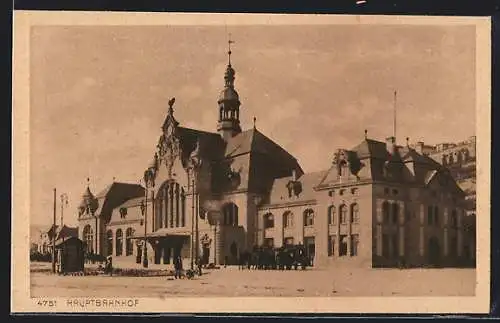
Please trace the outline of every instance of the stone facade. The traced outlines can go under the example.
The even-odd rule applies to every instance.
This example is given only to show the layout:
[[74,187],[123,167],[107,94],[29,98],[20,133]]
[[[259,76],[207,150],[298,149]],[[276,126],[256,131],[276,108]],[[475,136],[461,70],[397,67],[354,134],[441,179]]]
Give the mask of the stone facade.
[[204,263],[237,264],[240,253],[261,245],[280,247],[287,244],[303,244],[315,266],[348,265],[370,267],[405,265],[413,266],[438,265],[450,266],[462,264],[465,252],[463,221],[466,208],[465,196],[448,169],[430,157],[431,148],[422,144],[417,147],[397,145],[394,137],[387,138],[385,142],[364,138],[356,147],[336,151],[329,170],[305,174],[296,159],[254,127],[243,132],[240,126],[239,96],[234,87],[235,71],[229,62],[224,77],[224,87],[217,101],[219,118],[216,134],[182,127],[173,115],[175,99],[171,99],[152,161],[144,171],[144,187],[133,184],[115,183],[94,197],[88,188],[79,207],[79,236],[86,243],[88,252],[114,256],[114,262],[142,262],[144,257],[143,245],[146,241],[148,263],[170,265],[178,255],[188,264],[197,254]]

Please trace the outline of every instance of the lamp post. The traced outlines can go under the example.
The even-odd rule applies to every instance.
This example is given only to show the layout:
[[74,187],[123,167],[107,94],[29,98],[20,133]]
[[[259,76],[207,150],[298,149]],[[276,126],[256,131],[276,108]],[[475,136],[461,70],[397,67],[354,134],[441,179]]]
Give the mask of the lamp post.
[[254,231],[255,229],[255,245],[258,246],[260,245],[260,237],[262,230],[261,230],[259,222],[258,209],[262,202],[262,196],[258,195],[255,195],[253,198],[255,205],[255,215],[254,219],[255,219],[254,225],[255,223]]
[[144,241],[143,250],[144,248],[143,255],[143,266],[144,268],[148,268],[149,262],[148,264],[147,249],[147,214],[148,194],[150,183],[154,190],[154,173],[153,169],[150,168],[145,171],[144,175],[145,187],[146,185],[145,194],[144,219]]
[[194,250],[195,248],[194,243],[195,245],[194,238],[194,232],[195,212],[195,196],[194,191],[195,193],[194,184],[195,186],[194,173],[194,169],[192,169],[192,178],[191,182],[192,196],[191,194],[192,200],[192,208],[191,225],[191,229],[190,258],[190,267],[192,271],[194,268]]
[[[63,214],[64,207],[68,205],[68,196],[66,193],[62,193],[60,196],[61,202],[61,210],[60,227],[60,232],[62,231],[64,223],[64,219]],[[62,237],[63,239],[64,242],[64,237]]]
[[56,265],[55,246],[55,241],[56,221],[56,188],[54,188],[53,191],[53,221],[52,240],[52,273],[55,273],[56,271]]
[[194,269],[194,259],[199,260],[199,223],[198,219],[199,215],[199,195],[197,191],[196,184],[198,177],[200,168],[202,164],[202,161],[199,155],[199,142],[197,142],[196,146],[190,157],[192,176],[192,216],[192,233],[191,237],[192,244],[191,253],[191,269]]

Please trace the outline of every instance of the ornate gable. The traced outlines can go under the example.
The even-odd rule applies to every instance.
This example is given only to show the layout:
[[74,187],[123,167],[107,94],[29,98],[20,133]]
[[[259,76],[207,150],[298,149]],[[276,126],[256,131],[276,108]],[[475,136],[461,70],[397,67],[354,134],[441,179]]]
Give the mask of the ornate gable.
[[168,176],[170,179],[172,176],[172,170],[176,159],[180,159],[181,155],[181,148],[179,132],[178,126],[179,124],[175,119],[173,115],[173,105],[175,101],[175,98],[172,98],[169,102],[169,107],[168,114],[162,127],[163,133],[160,138],[159,142],[157,146],[158,152],[157,163],[157,167],[165,166],[167,170]]

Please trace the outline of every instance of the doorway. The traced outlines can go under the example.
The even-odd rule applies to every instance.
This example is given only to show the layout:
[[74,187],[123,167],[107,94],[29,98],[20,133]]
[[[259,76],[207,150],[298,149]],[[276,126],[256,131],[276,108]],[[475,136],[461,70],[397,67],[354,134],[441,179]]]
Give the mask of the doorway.
[[237,264],[238,251],[238,247],[236,243],[233,240],[233,242],[230,246],[230,264]]
[[311,265],[313,265],[315,254],[315,238],[313,237],[305,237],[304,239],[304,243],[306,250],[308,258],[310,259]]
[[429,264],[433,266],[439,266],[440,262],[440,247],[438,239],[436,237],[432,237],[429,239],[428,246]]

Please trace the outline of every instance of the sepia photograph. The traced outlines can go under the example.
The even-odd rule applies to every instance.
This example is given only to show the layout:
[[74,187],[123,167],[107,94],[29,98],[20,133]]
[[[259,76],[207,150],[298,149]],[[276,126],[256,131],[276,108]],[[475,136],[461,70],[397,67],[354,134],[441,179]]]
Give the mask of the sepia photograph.
[[15,16],[14,63],[14,152],[12,293],[18,295],[18,311],[83,311],[87,310],[160,312],[261,311],[385,312],[410,311],[475,312],[489,307],[489,181],[490,103],[489,20],[485,18],[281,15],[225,14],[107,14],[18,12]]

